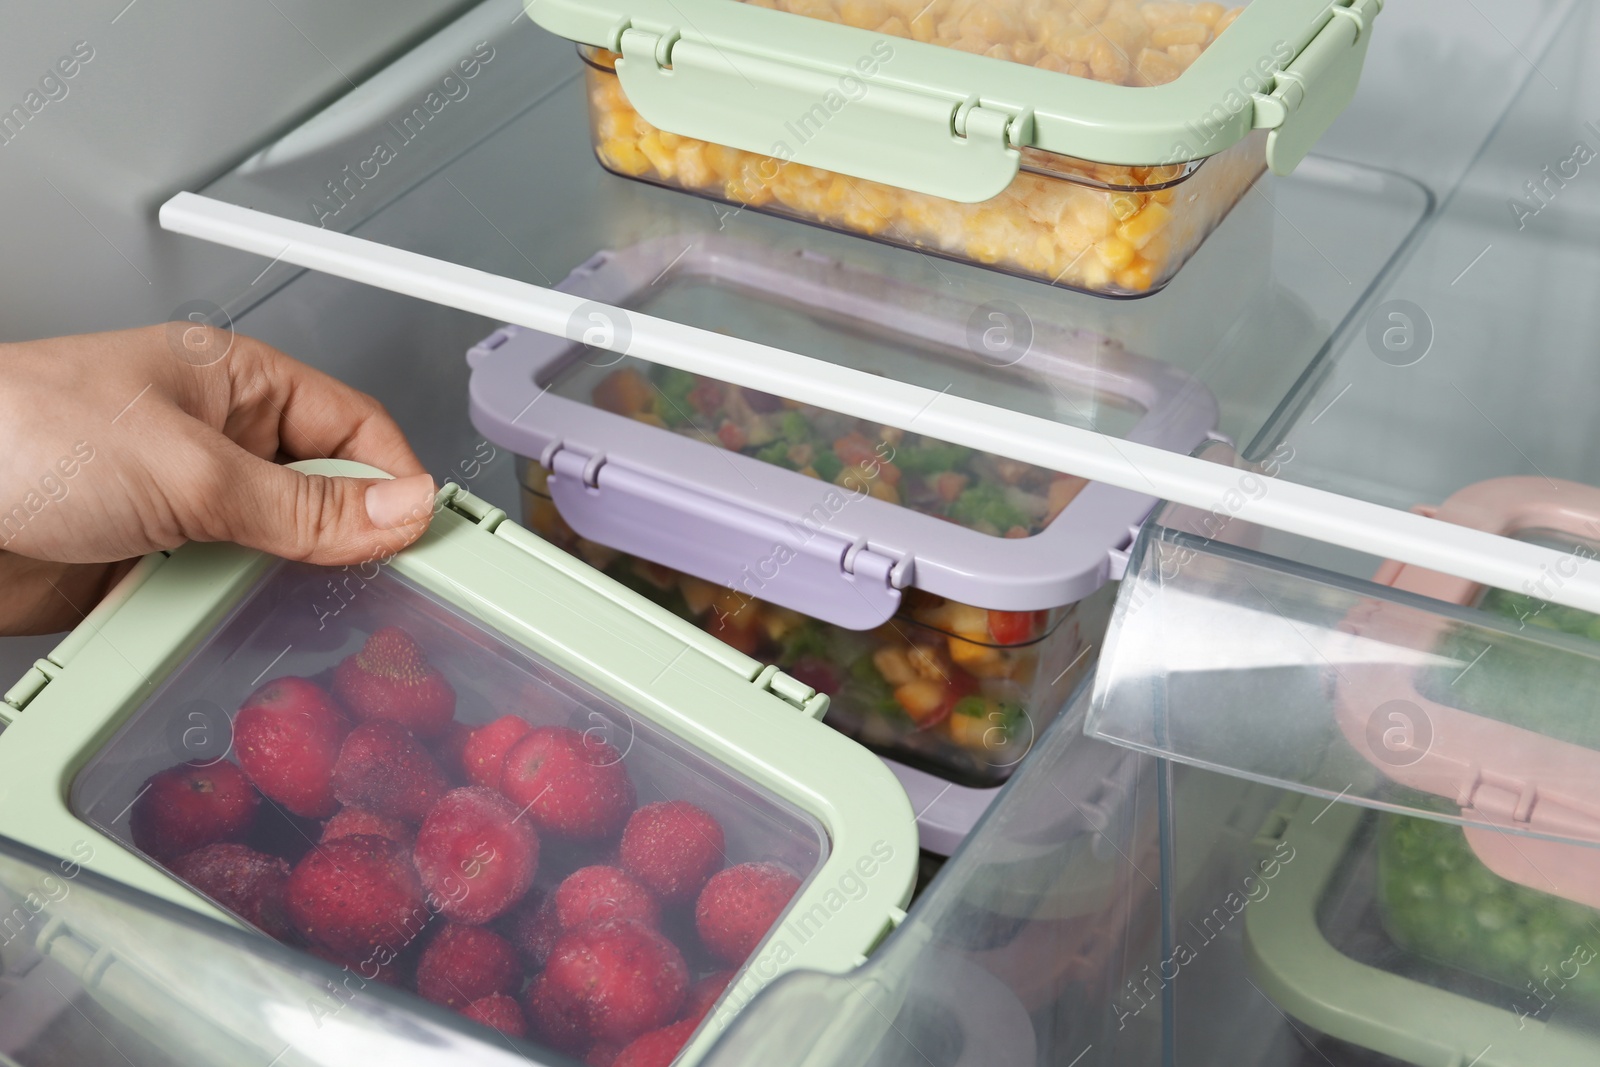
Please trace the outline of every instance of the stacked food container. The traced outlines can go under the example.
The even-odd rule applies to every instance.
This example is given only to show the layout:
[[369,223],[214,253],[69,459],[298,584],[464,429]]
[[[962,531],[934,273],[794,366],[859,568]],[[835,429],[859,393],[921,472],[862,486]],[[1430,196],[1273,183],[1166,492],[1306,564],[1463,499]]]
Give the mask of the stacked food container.
[[[889,758],[921,814],[923,847],[948,855],[1091,666],[1125,550],[1154,499],[779,398],[531,331],[504,327],[470,351],[473,422],[490,441],[519,455],[528,525],[732,645],[830,695],[829,723]],[[594,258],[561,285],[592,304],[630,308],[742,298],[727,326],[741,328],[750,305],[776,307],[787,332],[839,346],[838,356],[862,368],[959,388],[976,379],[1023,395],[1064,421],[1107,428],[1132,441],[1188,452],[1215,430],[1215,401],[1197,381],[1097,336],[1033,320],[1018,309],[961,306],[932,291],[884,279],[819,257],[771,253],[734,242],[699,238],[686,242],[662,239]],[[986,333],[1009,330],[1010,342],[985,347]]]
[[235,546],[198,544],[146,559],[85,624],[5,696],[9,726],[0,737],[6,835],[198,911],[230,917],[339,967],[332,993],[307,1004],[306,1026],[318,1029],[373,983],[407,989],[478,1024],[570,1056],[699,1054],[764,984],[793,969],[847,970],[891,928],[908,898],[917,860],[913,817],[901,787],[871,754],[818,722],[828,699],[695,630],[504,519],[504,514],[451,485],[442,490],[430,533],[399,555],[335,572],[272,560]]
[[1351,97],[1381,3],[1265,0],[1232,9],[1213,2],[980,2],[976,0],[749,0],[611,0],[600,4],[567,1],[527,5],[537,23],[578,43],[586,64],[595,154],[614,173],[1102,295],[1141,296],[1161,289],[1269,164],[1279,173],[1291,171]]

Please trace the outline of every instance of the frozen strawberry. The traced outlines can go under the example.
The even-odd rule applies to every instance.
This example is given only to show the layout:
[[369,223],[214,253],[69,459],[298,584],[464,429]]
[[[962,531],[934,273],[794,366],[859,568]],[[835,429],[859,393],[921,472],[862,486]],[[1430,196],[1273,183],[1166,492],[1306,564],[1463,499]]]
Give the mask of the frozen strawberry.
[[501,993],[497,993],[475,1000],[459,1010],[466,1017],[511,1036],[521,1038],[527,1035],[527,1026],[521,1009],[514,997]]
[[799,888],[799,878],[775,863],[743,863],[719,872],[710,879],[696,902],[695,915],[697,930],[704,945],[720,960],[735,965],[742,963],[759,944],[774,924]]
[[148,778],[132,804],[130,826],[135,846],[164,863],[208,844],[241,839],[249,831],[260,802],[259,795],[239,767],[226,761],[209,764],[195,762],[177,765]]
[[623,1046],[620,1042],[603,1041],[593,1044],[583,1060],[585,1067],[612,1067]]
[[420,647],[405,630],[391,625],[372,633],[361,650],[342,661],[334,673],[333,691],[361,722],[392,721],[404,726],[418,737],[433,738],[443,732],[453,718],[456,693],[440,673],[429,664]]
[[709,879],[724,863],[724,832],[718,821],[702,809],[686,801],[669,801],[645,805],[629,818],[621,839],[620,856],[623,867],[665,902],[672,903],[694,899]]
[[400,844],[375,835],[353,835],[318,845],[291,872],[285,892],[288,916],[295,929],[313,943],[321,945],[345,960],[367,961],[381,948],[385,954],[398,954],[420,934],[432,916],[424,901],[423,890],[407,850]]
[[[464,723],[457,721],[452,721],[432,744],[435,757],[450,780],[454,783],[469,784],[465,770],[465,752],[466,746],[474,731]],[[487,783],[493,788],[496,783]]]
[[530,890],[537,868],[540,842],[530,820],[500,794],[482,787],[470,786],[448,792],[427,815],[416,837],[415,858],[423,884],[437,901],[438,910],[448,918],[465,923],[483,923],[507,911]]
[[521,968],[514,949],[506,940],[481,927],[448,923],[433,937],[419,959],[416,974],[417,992],[427,1000],[460,1010],[473,1002],[495,994],[507,994],[517,989],[521,979]]
[[315,683],[299,677],[285,677],[266,683],[248,698],[234,719],[234,747],[242,768],[263,795],[298,816],[322,819],[337,809],[331,782],[332,769],[350,724],[330,695]]
[[620,868],[611,866],[597,865],[582,868],[570,875],[560,884],[551,897],[559,930],[566,931],[587,922],[608,919],[629,919],[638,921],[652,928],[658,928],[660,923],[660,907],[650,891]]
[[472,731],[464,746],[462,760],[464,773],[470,783],[491,788],[499,788],[503,763],[507,753],[514,744],[534,728],[532,724],[516,715],[505,715]]
[[319,839],[324,842],[359,834],[368,834],[384,837],[408,847],[414,842],[414,834],[407,825],[399,820],[354,807],[345,807],[326,821]]
[[680,1016],[685,1020],[698,1021],[710,1012],[722,995],[735,974],[733,969],[714,972],[705,976],[694,983],[689,990]]
[[435,760],[423,746],[402,727],[392,722],[369,722],[353,729],[343,743],[333,770],[333,792],[341,803],[367,810],[373,813],[414,823],[421,820],[449,787]]
[[557,1051],[577,1055],[592,1043],[587,1029],[587,1022],[570,997],[563,994],[552,985],[546,974],[540,974],[526,989],[526,1014],[532,1029],[544,1042]]
[[501,791],[521,808],[526,808],[538,827],[570,840],[594,840],[609,837],[618,832],[635,804],[635,791],[617,749],[597,737],[562,727],[536,727],[519,740],[506,755],[502,770]]
[[610,1067],[669,1067],[688,1042],[698,1025],[698,1020],[687,1019],[647,1033],[637,1038],[626,1046],[611,1062]]
[[552,1006],[577,1018],[578,1029],[598,1041],[628,1041],[675,1018],[682,1004],[688,983],[687,965],[677,947],[642,922],[616,919],[588,923],[562,934],[554,946],[541,979]]
[[283,859],[263,854],[242,844],[223,842],[207,845],[181,857],[170,866],[174,874],[230,911],[279,940],[285,940],[294,936],[284,909],[284,888],[290,872],[289,866]]
[[[382,947],[366,952],[360,959],[350,960],[324,947],[314,945],[308,950],[314,955],[334,965],[345,969],[363,981],[375,981],[397,988],[403,985],[404,971],[396,953]],[[350,985],[360,986],[351,978]]]
[[534,899],[536,894],[532,894],[510,916],[509,939],[529,968],[542,971],[555,941],[561,932],[552,898]]

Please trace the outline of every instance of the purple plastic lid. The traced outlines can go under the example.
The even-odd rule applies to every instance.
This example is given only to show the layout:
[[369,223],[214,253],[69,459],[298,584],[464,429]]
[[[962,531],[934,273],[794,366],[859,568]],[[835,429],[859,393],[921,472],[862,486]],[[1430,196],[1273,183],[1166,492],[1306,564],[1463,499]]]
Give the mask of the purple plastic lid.
[[[588,539],[849,629],[871,629],[895,615],[903,589],[911,586],[973,606],[1010,611],[1046,610],[1081,600],[1113,577],[1113,561],[1157,502],[1153,497],[1098,483],[1089,483],[1046,528],[1029,538],[999,538],[564,397],[549,388],[587,349],[571,339],[506,325],[469,351],[471,421],[487,439],[545,467],[551,499],[569,526]],[[681,238],[654,239],[619,251],[603,251],[575,270],[556,288],[602,304],[624,306],[667,274],[735,285],[742,292],[890,332],[908,343],[966,353],[973,307],[809,253],[783,253],[701,234],[686,252]],[[1132,354],[1097,334],[1036,326],[1033,344],[1013,366],[1001,369],[970,355],[988,373],[1050,378],[1142,410],[1126,439],[1186,453],[1212,435],[1218,415],[1215,399],[1203,385],[1167,364]]]

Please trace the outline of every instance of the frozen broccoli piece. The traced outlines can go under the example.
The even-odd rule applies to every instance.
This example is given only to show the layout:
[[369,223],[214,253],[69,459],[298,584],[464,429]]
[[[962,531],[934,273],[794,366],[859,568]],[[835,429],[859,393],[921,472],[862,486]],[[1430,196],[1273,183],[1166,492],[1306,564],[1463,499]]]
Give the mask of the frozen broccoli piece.
[[811,434],[810,422],[797,410],[789,410],[784,412],[781,418],[779,432],[783,439],[790,444],[800,444],[806,442]]
[[755,454],[755,458],[767,463],[781,466],[791,469],[796,469],[789,457],[789,451],[792,446],[785,440],[779,440],[760,448]]
[[844,467],[843,463],[831,449],[819,449],[813,459],[811,465],[822,480],[832,483],[838,476]]
[[779,662],[785,665],[791,664],[803,658],[814,657],[826,660],[830,658],[826,634],[823,624],[808,618],[804,622],[792,627],[781,639],[781,650]]
[[896,449],[893,462],[905,473],[918,476],[926,476],[960,469],[972,455],[971,449],[959,445],[924,440],[917,444]]
[[1002,532],[1014,526],[1030,527],[1030,521],[1027,515],[1007,501],[1003,487],[990,483],[986,483],[964,490],[950,506],[949,516],[964,525],[973,526],[986,522]]
[[689,423],[692,409],[688,397],[698,382],[697,375],[674,368],[664,368],[655,383],[658,391],[653,400],[653,412],[670,427],[675,428]]

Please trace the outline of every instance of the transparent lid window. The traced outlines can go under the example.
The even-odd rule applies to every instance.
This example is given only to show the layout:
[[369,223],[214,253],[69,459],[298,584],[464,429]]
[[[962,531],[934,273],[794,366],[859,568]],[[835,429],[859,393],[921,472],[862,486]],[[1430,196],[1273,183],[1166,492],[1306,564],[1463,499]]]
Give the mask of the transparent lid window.
[[[1031,537],[1043,531],[1088,483],[1083,479],[981,452],[630,357],[598,365],[572,360],[552,385],[553,393],[826,481],[857,489],[864,487],[875,498],[996,537]],[[1136,413],[1101,403],[1093,412],[1108,422],[1133,424]]]
[[[70,798],[75,813],[246,921],[366,977],[411,990],[471,1017],[579,1057],[603,1041],[618,1046],[670,1025],[684,1042],[828,851],[824,830],[815,820],[385,568],[333,571],[283,563],[274,568],[76,776]],[[586,954],[624,950],[648,961],[624,1011],[612,1010],[574,984]],[[756,916],[735,920],[745,900],[759,900]],[[464,955],[484,964],[460,971]]]
[[1135,87],[1162,85],[1177,79],[1243,11],[1243,6],[1163,0],[1044,0],[774,0],[742,0],[752,4],[1102,82]]

